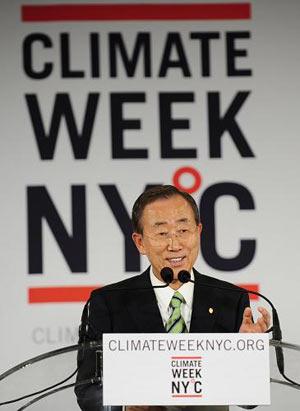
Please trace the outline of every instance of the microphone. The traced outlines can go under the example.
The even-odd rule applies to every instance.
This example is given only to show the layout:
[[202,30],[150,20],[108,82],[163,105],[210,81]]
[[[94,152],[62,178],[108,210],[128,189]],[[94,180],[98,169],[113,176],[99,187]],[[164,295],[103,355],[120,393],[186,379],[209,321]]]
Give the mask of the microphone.
[[191,276],[190,273],[186,270],[181,270],[178,274],[178,279],[181,283],[185,283],[190,282],[188,281],[195,282],[191,280]]
[[105,292],[124,291],[143,291],[152,290],[158,288],[166,288],[173,281],[174,275],[173,270],[169,267],[163,267],[161,271],[160,270],[160,275],[165,284],[161,285],[157,285],[148,287],[126,288],[120,287],[105,289]]
[[168,285],[172,282],[174,277],[174,273],[172,269],[169,267],[165,267],[161,270],[160,275],[164,282]]
[[[216,286],[211,284],[201,283],[202,287],[203,286],[220,289],[230,291],[243,292],[241,293],[253,294],[257,295],[264,299],[271,306],[272,310],[273,327],[266,331],[268,332],[272,331],[273,340],[282,341],[282,334],[278,314],[276,309],[272,302],[269,299],[259,292],[251,291],[241,287],[234,288],[230,288],[223,286]],[[283,352],[281,347],[275,347],[276,356],[277,364],[279,371],[284,377],[284,359]],[[196,283],[191,278],[191,274],[186,270],[181,270],[178,274],[178,279],[181,283],[185,283],[189,282]]]

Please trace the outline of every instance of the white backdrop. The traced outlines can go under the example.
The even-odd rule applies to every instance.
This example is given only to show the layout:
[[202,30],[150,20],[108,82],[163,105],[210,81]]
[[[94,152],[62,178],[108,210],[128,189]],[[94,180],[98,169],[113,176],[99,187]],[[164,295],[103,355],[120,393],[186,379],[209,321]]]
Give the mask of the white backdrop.
[[[183,167],[190,167],[202,176],[201,184],[193,193],[194,199],[204,208],[208,221],[202,220],[207,232],[197,266],[201,272],[236,283],[255,285],[275,303],[281,319],[284,340],[299,343],[298,295],[299,281],[298,247],[300,226],[299,149],[300,4],[296,1],[262,0],[247,3],[245,9],[250,11],[249,18],[146,21],[40,21],[49,12],[41,11],[38,21],[30,21],[28,15],[22,18],[22,2],[5,0],[0,4],[1,102],[1,160],[2,194],[0,221],[1,227],[1,353],[0,372],[31,356],[76,342],[83,301],[59,302],[29,302],[30,290],[37,287],[92,287],[113,282],[137,274],[130,261],[126,272],[124,235],[111,208],[119,214],[123,205],[129,214],[133,202],[147,184],[172,183],[174,174]],[[76,159],[72,150],[70,129],[64,119],[49,133],[55,99],[65,99],[56,105],[56,111],[65,110],[70,100],[78,133],[82,133],[89,92],[93,101],[87,111],[86,125],[92,127],[73,144],[77,146],[90,134],[87,153]],[[255,241],[255,254],[247,259],[240,259],[236,268],[221,269],[239,254],[242,239]],[[125,53],[130,63],[139,33],[143,33],[141,49],[137,49],[137,63],[129,76],[124,67]],[[200,52],[200,39],[190,38],[212,32],[218,37],[209,41],[209,60]],[[254,206],[241,211],[231,184],[244,196],[253,200]],[[121,204],[104,196],[105,184],[121,197]],[[223,127],[220,132],[220,155],[210,153],[210,138],[218,144],[218,130]],[[181,186],[190,187],[195,181],[191,174],[184,173],[179,180]],[[81,203],[77,196],[72,207],[71,188],[81,185]],[[214,214],[215,218],[215,244],[209,236],[209,221]],[[64,231],[66,241],[62,247],[53,226]],[[69,240],[71,268],[62,252]],[[206,201],[213,191],[218,193],[214,207]],[[117,76],[113,76],[112,60],[115,49]],[[215,248],[221,262],[219,267],[211,254]],[[128,149],[144,150],[137,153],[147,158],[137,158]],[[45,160],[46,144],[55,147]],[[123,60],[114,38],[123,44]],[[26,5],[48,4],[29,0]],[[134,267],[138,270],[139,260],[135,256]],[[165,145],[167,154],[162,154],[161,142]],[[208,63],[206,76],[201,64]],[[94,41],[92,52],[90,46],[91,32]],[[240,148],[243,139],[249,148]],[[168,144],[168,125],[172,128]],[[148,265],[143,259],[140,270]],[[44,148],[37,148],[39,138]],[[147,59],[143,53],[148,44]],[[113,140],[117,148],[113,155]],[[73,300],[83,300],[83,294]],[[37,130],[39,117],[42,126]],[[35,119],[29,115],[35,110]],[[127,158],[120,158],[122,151]],[[167,98],[174,101],[168,105]]]

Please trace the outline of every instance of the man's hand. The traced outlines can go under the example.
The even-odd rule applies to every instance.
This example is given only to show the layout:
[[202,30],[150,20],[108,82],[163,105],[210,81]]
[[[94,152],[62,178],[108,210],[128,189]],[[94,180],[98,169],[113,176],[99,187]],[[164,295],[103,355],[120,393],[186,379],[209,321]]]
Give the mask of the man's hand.
[[262,307],[258,307],[258,311],[262,314],[261,315],[257,320],[257,322],[253,322],[252,315],[252,311],[250,307],[247,307],[244,311],[243,316],[243,320],[239,330],[240,333],[263,333],[267,331],[270,325],[270,315],[268,311],[266,309]]

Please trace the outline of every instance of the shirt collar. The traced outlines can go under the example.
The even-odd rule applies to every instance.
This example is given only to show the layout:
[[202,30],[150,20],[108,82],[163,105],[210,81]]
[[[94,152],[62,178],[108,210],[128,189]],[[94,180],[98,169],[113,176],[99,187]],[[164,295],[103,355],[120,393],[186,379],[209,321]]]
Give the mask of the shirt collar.
[[[158,302],[164,310],[167,310],[169,306],[172,297],[175,292],[176,291],[169,286],[164,288],[156,288],[154,289]],[[185,300],[186,304],[188,308],[192,308],[193,297],[194,287],[194,283],[188,282],[181,286],[178,290],[183,296]],[[150,272],[150,279],[152,286],[160,286],[166,284],[158,279],[155,275],[151,265]],[[194,274],[192,269],[191,273],[191,278],[194,282]]]

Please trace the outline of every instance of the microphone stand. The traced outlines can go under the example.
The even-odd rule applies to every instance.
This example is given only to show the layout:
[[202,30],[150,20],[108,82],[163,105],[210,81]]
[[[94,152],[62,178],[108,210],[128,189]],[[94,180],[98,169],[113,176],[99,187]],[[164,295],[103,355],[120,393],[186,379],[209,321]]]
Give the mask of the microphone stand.
[[[268,333],[272,331],[273,340],[278,341],[279,345],[275,346],[276,360],[277,366],[279,371],[283,378],[292,384],[300,387],[300,384],[292,380],[285,375],[284,366],[284,357],[283,350],[280,344],[282,342],[282,335],[279,318],[276,308],[273,304],[267,297],[260,293],[255,291],[251,291],[241,287],[236,286],[236,288],[230,288],[223,286],[217,286],[210,284],[205,283],[201,283],[202,286],[230,291],[240,292],[244,293],[257,295],[263,299],[268,302],[272,309],[272,315],[273,325],[270,329],[266,331]],[[195,281],[192,280],[189,271],[183,270],[178,273],[178,280],[183,283],[191,282],[195,284]]]

